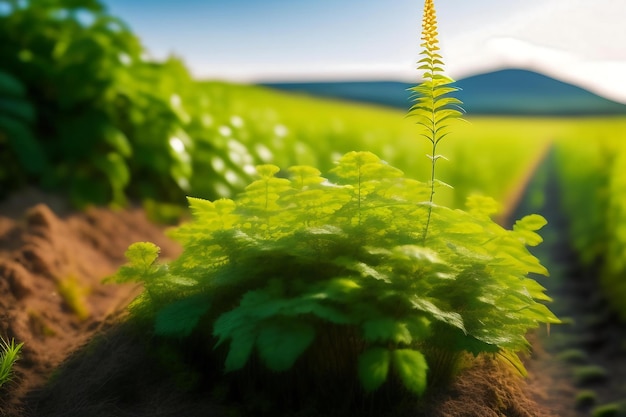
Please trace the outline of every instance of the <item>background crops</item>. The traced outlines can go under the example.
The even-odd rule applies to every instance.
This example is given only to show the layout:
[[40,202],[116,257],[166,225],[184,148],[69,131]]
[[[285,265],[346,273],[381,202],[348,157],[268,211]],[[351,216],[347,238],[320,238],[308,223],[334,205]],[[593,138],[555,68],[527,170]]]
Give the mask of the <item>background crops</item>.
[[570,225],[570,238],[582,261],[587,266],[599,266],[599,274],[606,293],[613,306],[626,321],[626,308],[623,303],[626,294],[626,119],[600,119],[577,124],[575,131],[572,125],[558,141],[557,153],[564,208],[567,212]]

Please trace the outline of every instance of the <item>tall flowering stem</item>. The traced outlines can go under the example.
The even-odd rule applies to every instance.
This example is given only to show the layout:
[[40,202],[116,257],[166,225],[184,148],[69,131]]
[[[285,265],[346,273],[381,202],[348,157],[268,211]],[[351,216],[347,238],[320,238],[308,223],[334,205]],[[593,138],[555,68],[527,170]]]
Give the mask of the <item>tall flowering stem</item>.
[[431,152],[428,156],[431,162],[430,194],[427,221],[423,233],[424,242],[428,234],[436,184],[444,184],[437,180],[435,174],[436,162],[444,156],[437,154],[437,147],[439,143],[448,133],[449,122],[453,119],[459,119],[463,115],[462,102],[452,95],[460,88],[453,86],[454,80],[444,75],[442,57],[439,53],[436,13],[433,0],[426,0],[423,12],[421,54],[422,58],[418,62],[418,70],[424,70],[422,84],[411,88],[414,103],[408,114],[417,118],[416,124],[422,127],[421,135],[427,138],[431,143]]

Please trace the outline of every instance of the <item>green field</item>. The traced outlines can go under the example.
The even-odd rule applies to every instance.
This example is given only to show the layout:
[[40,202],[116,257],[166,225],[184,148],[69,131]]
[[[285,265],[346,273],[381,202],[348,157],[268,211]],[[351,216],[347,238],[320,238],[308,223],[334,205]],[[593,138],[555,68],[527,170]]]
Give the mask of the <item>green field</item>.
[[557,160],[563,197],[563,205],[570,224],[570,239],[582,262],[587,267],[596,267],[607,296],[616,311],[620,312],[622,318],[626,320],[626,308],[623,303],[626,291],[626,211],[626,119],[605,120],[589,120],[577,130],[570,129],[557,143]]
[[[280,93],[260,87],[206,83],[201,91],[209,97],[208,103],[216,103],[211,108],[212,129],[219,133],[220,128],[227,127],[233,142],[243,144],[257,153],[256,157],[283,167],[298,164],[314,165],[323,171],[329,169],[340,155],[351,150],[367,150],[376,154],[411,177],[425,181],[429,178],[430,162],[426,156],[429,151],[429,142],[420,136],[420,131],[411,118],[406,117],[406,112],[379,107]],[[568,129],[560,119],[492,118],[471,118],[455,125],[452,134],[441,144],[440,151],[449,161],[441,160],[438,167],[440,179],[454,187],[455,191],[440,189],[436,198],[437,203],[462,206],[466,197],[475,192],[486,194],[500,201],[506,200],[510,191],[526,174],[528,169],[559,133]],[[233,127],[233,120],[243,123]]]

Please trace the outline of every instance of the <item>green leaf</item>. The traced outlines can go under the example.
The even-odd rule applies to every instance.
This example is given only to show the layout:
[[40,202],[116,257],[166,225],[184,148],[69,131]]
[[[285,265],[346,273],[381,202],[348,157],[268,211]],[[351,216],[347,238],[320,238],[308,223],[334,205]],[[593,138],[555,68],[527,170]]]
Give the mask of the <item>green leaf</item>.
[[548,222],[542,216],[535,214],[531,215],[528,215],[516,222],[513,227],[513,230],[516,236],[521,239],[524,243],[530,246],[535,246],[543,241],[542,237],[534,231],[541,229]]
[[396,344],[410,344],[412,340],[411,334],[406,323],[400,322],[391,318],[386,317],[382,317],[366,321],[362,326],[363,330],[363,336],[367,342],[379,342],[383,344],[385,343],[392,342]]
[[390,362],[390,352],[386,349],[378,347],[374,347],[366,350],[359,356],[358,365],[358,370],[359,378],[364,389],[369,392],[373,391],[380,387],[386,380],[388,375]]
[[547,224],[547,220],[542,216],[537,214],[525,215],[522,219],[516,221],[514,226],[514,230],[524,229],[530,231],[536,231],[540,229]]
[[35,123],[35,111],[32,105],[27,101],[23,99],[7,98],[0,96],[0,115],[11,118],[18,119],[29,124]]
[[164,307],[157,313],[155,321],[155,333],[159,335],[177,337],[185,337],[189,335],[196,326],[200,318],[208,311],[210,304],[204,294],[186,298],[179,300]]
[[501,209],[501,205],[497,201],[492,198],[474,194],[467,197],[466,202],[466,206],[471,214],[479,216],[491,216],[498,213]]
[[266,165],[260,165],[256,166],[256,169],[257,175],[264,179],[266,179],[273,178],[280,170],[281,169],[277,166],[269,164],[264,164]]
[[397,178],[403,175],[402,171],[389,165],[383,161],[377,156],[370,152],[350,152],[346,154],[337,162],[337,166],[331,170],[332,173],[351,184],[358,185],[366,181],[373,180],[380,180],[386,178]]
[[125,253],[125,256],[133,266],[147,270],[152,267],[158,256],[161,248],[150,242],[137,242],[132,244],[131,244]]
[[104,156],[95,156],[94,163],[98,168],[106,174],[113,191],[114,196],[113,200],[119,203],[123,203],[124,198],[123,191],[130,181],[130,173],[127,165],[124,159],[118,153],[110,152]]
[[466,332],[462,317],[458,312],[447,312],[440,309],[436,305],[429,301],[416,295],[413,295],[409,297],[410,302],[414,308],[427,314],[437,320],[441,321]]
[[120,268],[114,275],[105,280],[121,283],[136,281],[145,281],[158,276],[162,276],[165,272],[156,262],[160,252],[160,248],[154,244],[149,242],[137,242],[130,245],[125,253],[128,263]]
[[202,199],[191,197],[187,197],[188,202],[194,218],[201,230],[193,233],[199,237],[211,231],[220,230],[230,230],[237,224],[240,218],[235,212],[236,208],[236,204],[233,200],[227,199],[220,199],[214,202]]
[[519,357],[516,353],[507,349],[502,349],[498,351],[498,355],[517,370],[522,377],[527,377],[528,374],[527,371]]
[[363,262],[359,262],[353,259],[347,258],[339,258],[333,261],[338,265],[345,267],[350,270],[357,272],[363,277],[365,278],[369,277],[378,280],[389,283],[391,282],[391,278],[386,274]]
[[0,97],[4,96],[7,97],[23,97],[25,94],[25,89],[23,85],[17,78],[10,74],[0,69]]
[[257,346],[259,355],[269,369],[278,372],[287,370],[291,368],[297,359],[312,343],[315,337],[315,331],[313,327],[304,321],[300,320],[273,320],[263,323],[259,330],[257,341]]
[[104,130],[104,138],[107,143],[112,146],[115,151],[125,158],[129,158],[132,154],[132,147],[128,139],[124,133],[112,125],[106,125],[106,127]]
[[32,134],[28,126],[22,122],[12,118],[0,114],[0,135],[6,135],[10,146],[13,150],[19,161],[26,171],[35,174],[43,172],[47,166],[47,160],[43,149],[39,143]]
[[251,355],[253,350],[256,338],[256,333],[250,329],[245,329],[239,330],[233,332],[229,349],[225,362],[225,372],[230,372],[241,369],[245,366]]
[[427,385],[427,376],[428,366],[424,355],[418,351],[410,349],[398,349],[393,351],[393,366],[404,385],[408,390],[420,396],[424,393]]
[[307,186],[316,185],[323,183],[326,179],[320,176],[321,172],[317,169],[309,166],[294,166],[289,168],[293,184],[297,187],[301,189]]

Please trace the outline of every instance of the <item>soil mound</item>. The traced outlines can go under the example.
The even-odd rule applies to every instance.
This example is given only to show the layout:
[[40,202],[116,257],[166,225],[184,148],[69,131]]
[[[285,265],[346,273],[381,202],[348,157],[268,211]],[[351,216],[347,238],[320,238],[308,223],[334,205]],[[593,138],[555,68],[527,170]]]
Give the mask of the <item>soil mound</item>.
[[14,380],[1,388],[0,395],[0,415],[15,416],[19,414],[20,400],[28,391],[41,384],[70,353],[82,345],[112,317],[120,314],[139,289],[135,286],[105,285],[101,281],[125,262],[124,252],[131,243],[138,241],[153,241],[161,247],[164,257],[175,257],[180,251],[179,246],[165,237],[163,228],[150,222],[139,208],[114,211],[102,208],[92,208],[80,213],[72,212],[62,199],[33,190],[28,190],[0,204],[0,336],[25,343],[15,370]]

